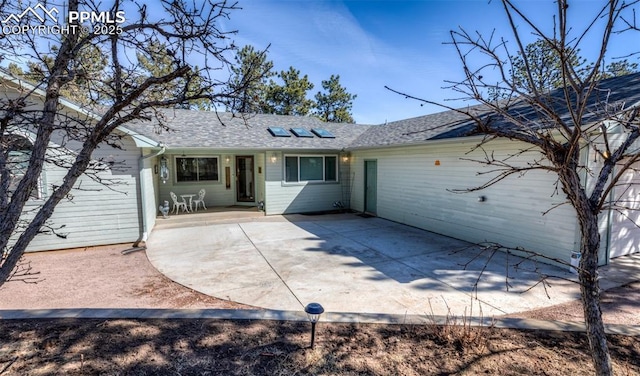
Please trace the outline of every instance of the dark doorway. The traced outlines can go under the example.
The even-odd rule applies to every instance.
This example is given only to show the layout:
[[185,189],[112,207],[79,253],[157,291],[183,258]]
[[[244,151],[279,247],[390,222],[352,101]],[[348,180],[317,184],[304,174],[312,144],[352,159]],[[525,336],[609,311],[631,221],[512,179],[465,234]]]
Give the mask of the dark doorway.
[[254,168],[254,156],[236,156],[236,184],[237,202],[255,202],[255,191]]

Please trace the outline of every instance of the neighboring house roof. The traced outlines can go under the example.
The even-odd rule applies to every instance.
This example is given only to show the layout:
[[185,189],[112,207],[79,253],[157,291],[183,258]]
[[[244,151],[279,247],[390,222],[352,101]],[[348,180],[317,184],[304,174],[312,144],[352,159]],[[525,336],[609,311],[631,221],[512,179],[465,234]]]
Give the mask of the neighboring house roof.
[[[341,150],[347,147],[359,136],[372,126],[343,123],[327,123],[313,117],[288,116],[265,114],[254,114],[243,117],[226,112],[219,113],[207,111],[195,111],[183,109],[162,109],[163,123],[170,129],[166,130],[160,127],[157,119],[150,121],[138,121],[127,124],[127,128],[146,137],[162,143],[169,149],[184,148],[249,149],[288,149]],[[298,137],[288,131],[292,128],[317,129],[324,129],[332,133],[336,138],[306,137]],[[268,127],[281,127],[290,133],[290,137],[275,137],[268,131]]]
[[[465,115],[453,110],[393,122],[383,125],[371,127],[350,145],[350,149],[369,148],[417,144],[433,140],[455,138],[473,135],[475,131],[475,124]],[[588,108],[583,118],[583,124],[589,124],[601,119],[604,103],[611,108],[623,106],[627,108],[640,104],[640,72],[628,75],[602,80],[589,98]],[[522,100],[511,104],[508,112],[513,116],[526,121],[531,126],[545,127],[534,108]],[[571,125],[571,117],[567,108],[563,90],[559,89],[551,93],[547,100],[564,121]],[[480,117],[490,116],[491,112],[482,105],[477,105],[468,108]],[[513,127],[513,123],[501,117],[496,117],[492,122],[492,127]]]

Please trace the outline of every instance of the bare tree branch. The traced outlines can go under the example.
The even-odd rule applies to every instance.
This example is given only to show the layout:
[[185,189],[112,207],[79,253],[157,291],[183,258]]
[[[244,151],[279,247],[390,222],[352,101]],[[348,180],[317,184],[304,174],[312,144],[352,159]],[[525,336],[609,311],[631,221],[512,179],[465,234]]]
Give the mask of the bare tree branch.
[[[512,0],[502,0],[501,4],[507,19],[515,49],[510,50],[505,38],[496,39],[492,32],[489,38],[469,33],[462,28],[451,32],[451,43],[462,65],[463,79],[456,81],[446,81],[448,88],[475,104],[461,109],[394,90],[390,90],[411,99],[415,99],[466,115],[467,122],[460,125],[467,135],[480,134],[486,137],[474,149],[482,149],[485,158],[473,159],[486,169],[478,174],[488,176],[486,182],[462,191],[476,191],[498,184],[510,176],[519,176],[529,171],[540,169],[557,174],[556,192],[561,191],[566,198],[561,205],[570,204],[574,210],[580,231],[580,265],[578,273],[592,358],[598,375],[611,375],[612,369],[599,303],[598,269],[600,242],[598,215],[606,208],[632,207],[615,202],[614,191],[640,163],[640,122],[639,95],[624,89],[616,79],[602,81],[602,72],[612,38],[620,34],[639,31],[636,20],[637,1],[626,2],[615,0],[604,1],[602,5],[597,5],[585,25],[578,30],[570,25],[574,3],[567,0],[558,0],[552,28],[547,28],[524,12]],[[555,89],[537,86],[534,59],[525,42],[526,33],[534,35],[556,60],[559,86]],[[522,150],[520,156],[529,160],[527,164],[513,163],[503,156],[497,158],[491,151],[491,142],[498,139],[516,141],[528,146],[514,145]],[[582,44],[596,49],[597,55],[588,63],[576,57]],[[508,252],[512,250],[500,245],[487,246],[488,253],[498,249]],[[589,151],[603,163],[589,162]],[[524,153],[532,147],[540,154]],[[632,50],[623,56],[632,56],[640,52]],[[586,184],[585,177],[593,178],[593,183]],[[566,263],[561,260],[549,259],[553,263]],[[609,129],[620,128],[622,132],[613,132]],[[639,48],[631,43],[628,48]]]
[[[60,201],[73,199],[73,193],[97,189],[85,185],[81,177],[85,177],[107,189],[117,191],[123,186],[119,179],[110,175],[119,168],[117,160],[107,161],[93,157],[98,148],[120,148],[122,135],[117,134],[117,128],[135,120],[150,120],[158,117],[157,108],[201,105],[215,108],[216,104],[228,103],[243,88],[229,85],[227,54],[236,47],[227,39],[236,32],[221,30],[220,20],[226,19],[239,8],[235,2],[207,0],[193,2],[164,0],[155,5],[154,12],[146,12],[146,4],[128,3],[121,1],[70,0],[64,9],[68,12],[75,11],[116,14],[137,7],[137,15],[128,14],[119,21],[79,25],[78,21],[62,16],[57,22],[47,19],[45,25],[67,26],[74,31],[64,34],[37,35],[28,33],[5,34],[0,37],[0,54],[11,59],[24,73],[12,81],[9,90],[17,92],[18,98],[1,99],[0,120],[0,223],[0,285],[8,278],[28,245],[37,234],[45,232],[64,237],[61,227],[47,222]],[[65,177],[60,182],[48,182],[47,194],[40,198],[35,211],[25,207],[39,189],[44,165],[65,170]],[[23,12],[30,4],[3,1],[0,10],[0,19],[5,20],[11,14],[25,14],[19,21],[25,25],[33,21],[32,12]],[[27,140],[30,146],[19,152],[30,157],[21,163],[27,167],[17,173],[15,160],[16,140]],[[80,110],[66,111],[63,97],[77,101],[71,106]],[[155,61],[145,67],[143,58],[162,58],[162,64]],[[161,120],[158,127],[167,127]]]

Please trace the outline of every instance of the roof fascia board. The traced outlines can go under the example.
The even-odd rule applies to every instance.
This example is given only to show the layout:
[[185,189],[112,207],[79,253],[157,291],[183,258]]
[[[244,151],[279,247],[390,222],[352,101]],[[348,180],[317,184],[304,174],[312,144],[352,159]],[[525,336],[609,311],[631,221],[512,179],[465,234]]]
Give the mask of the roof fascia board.
[[322,148],[294,148],[272,147],[257,148],[251,147],[181,147],[167,146],[166,154],[176,153],[180,153],[184,151],[195,152],[208,152],[212,151],[229,152],[258,152],[275,151],[307,153],[311,152],[316,153],[337,153],[348,150],[345,148],[334,148],[330,149]]
[[138,133],[129,129],[124,126],[118,126],[117,129],[123,133],[129,136],[133,139],[136,146],[139,147],[145,147],[158,148],[162,146],[162,143],[154,140],[148,137]]
[[376,149],[381,149],[398,148],[412,146],[425,146],[445,144],[449,144],[462,143],[472,141],[480,141],[485,137],[482,135],[475,135],[471,136],[457,137],[446,139],[428,140],[405,143],[394,144],[384,145],[366,146],[358,147],[349,147],[345,148],[345,151],[371,150]]

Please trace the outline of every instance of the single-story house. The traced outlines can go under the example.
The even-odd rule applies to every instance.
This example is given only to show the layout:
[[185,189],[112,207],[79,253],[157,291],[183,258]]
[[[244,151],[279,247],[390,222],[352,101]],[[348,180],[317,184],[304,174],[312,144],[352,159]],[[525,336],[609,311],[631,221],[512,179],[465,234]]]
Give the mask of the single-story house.
[[[578,250],[580,239],[576,217],[570,205],[559,205],[566,199],[557,191],[555,174],[533,171],[522,177],[510,177],[481,191],[459,192],[486,183],[488,168],[474,161],[484,157],[480,150],[471,151],[483,137],[469,133],[470,123],[454,110],[379,125],[325,123],[315,118],[257,114],[241,116],[228,113],[203,112],[180,109],[164,109],[160,121],[134,122],[119,129],[123,136],[121,149],[101,148],[96,152],[96,159],[114,161],[119,167],[104,173],[126,182],[126,194],[108,190],[76,192],[72,201],[61,203],[51,222],[66,224],[67,239],[39,236],[30,247],[32,251],[144,240],[159,216],[158,207],[166,201],[173,207],[170,191],[179,196],[205,190],[205,207],[257,206],[267,215],[327,211],[342,207],[473,242],[495,242],[510,246],[519,246],[568,261],[572,251]],[[612,257],[640,251],[640,231],[633,223],[640,215],[630,211],[611,211],[602,216],[602,265]],[[603,81],[600,88],[608,93],[609,103],[623,103],[627,107],[640,105],[640,73]],[[512,163],[523,163],[533,151],[522,153],[522,145],[507,140],[495,140],[487,145],[497,158],[509,156]],[[626,184],[613,193],[615,198],[622,197],[632,207],[640,207],[637,188]],[[46,196],[46,186],[55,183],[60,174],[52,165],[44,173],[42,195]],[[3,76],[5,92],[29,86],[10,77]],[[584,150],[586,164],[600,163],[590,150]],[[73,112],[83,110],[64,100],[61,105]],[[639,178],[630,170],[624,181],[635,182]],[[584,183],[589,185],[592,178],[585,172]]]

